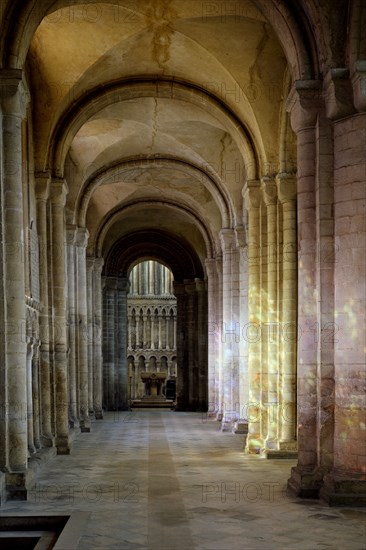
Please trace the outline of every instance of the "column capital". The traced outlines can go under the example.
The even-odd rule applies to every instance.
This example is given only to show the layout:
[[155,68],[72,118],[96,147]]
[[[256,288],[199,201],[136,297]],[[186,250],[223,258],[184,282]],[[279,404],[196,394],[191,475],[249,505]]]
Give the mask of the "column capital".
[[354,113],[355,109],[353,103],[353,96],[352,85],[350,79],[349,70],[346,68],[331,68],[325,76],[324,81],[325,104],[327,117],[332,120],[337,120],[348,116]]
[[205,260],[206,272],[208,277],[215,277],[216,275],[216,264],[217,266],[216,259],[214,258],[210,258]]
[[184,283],[175,281],[173,283],[173,289],[175,297],[182,296],[185,294],[185,287]]
[[366,112],[366,60],[358,60],[353,63],[352,69],[352,74],[351,79],[353,91],[353,95],[354,101],[355,106],[359,112]]
[[67,224],[66,229],[66,241],[67,245],[74,245],[75,243],[76,236],[77,226],[72,224]]
[[86,256],[86,265],[87,271],[94,271],[95,262],[95,258],[91,256]]
[[235,232],[236,246],[239,247],[245,247],[246,245],[246,231],[244,226],[243,225],[239,225],[235,227]]
[[129,279],[126,277],[118,277],[117,280],[117,290],[123,291],[124,292],[128,292],[129,288]]
[[313,127],[315,126],[317,116],[323,103],[322,92],[322,84],[320,80],[298,80],[300,81],[295,81],[286,102],[286,110],[290,113],[291,121],[291,125],[294,132],[297,133],[302,129]]
[[278,197],[282,204],[287,203],[285,202],[295,201],[297,196],[297,183],[296,176],[292,174],[281,173],[276,176],[276,178]]
[[235,237],[235,233],[233,229],[222,229],[219,234],[220,238],[221,246],[223,252],[230,250],[233,248],[236,248]]
[[106,289],[112,290],[116,290],[117,288],[117,277],[113,277],[107,276],[105,277],[103,277],[104,287]]
[[199,292],[205,292],[206,290],[206,284],[204,280],[197,278],[195,278],[196,291]]
[[266,206],[272,205],[276,205],[277,201],[277,188],[275,179],[267,176],[261,178],[261,186],[262,196]]
[[50,185],[51,177],[49,172],[35,172],[35,193],[37,202],[47,202],[50,197]]
[[0,69],[0,103],[3,114],[14,114],[19,116],[24,119],[26,115],[27,106],[30,100],[30,93],[23,79],[23,73],[21,69]]
[[242,193],[243,199],[244,197],[245,206],[248,211],[254,208],[259,208],[260,204],[260,180],[247,180],[243,188]]
[[100,257],[95,257],[94,260],[94,272],[97,274],[101,275],[104,264],[104,258]]
[[195,292],[196,288],[195,284],[195,280],[189,279],[184,279],[184,284],[186,293],[188,294],[192,294]]
[[75,242],[76,246],[83,248],[86,248],[88,242],[89,234],[88,230],[86,228],[82,227],[77,227],[76,230],[76,235]]
[[67,184],[65,180],[61,178],[51,178],[50,186],[50,196],[52,204],[57,205],[63,207],[66,205],[66,199],[68,192],[68,188]]

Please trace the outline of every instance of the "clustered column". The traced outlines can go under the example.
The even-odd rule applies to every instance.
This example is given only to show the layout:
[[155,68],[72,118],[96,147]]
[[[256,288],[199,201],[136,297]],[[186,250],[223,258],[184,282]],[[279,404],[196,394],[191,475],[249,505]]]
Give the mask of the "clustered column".
[[1,186],[2,207],[1,212],[0,236],[2,259],[0,270],[3,293],[0,297],[0,320],[5,329],[0,346],[0,371],[1,403],[4,408],[0,421],[0,434],[5,444],[0,453],[1,467],[8,472],[6,479],[8,493],[19,491],[26,495],[27,455],[27,391],[26,346],[23,331],[25,324],[25,287],[24,270],[19,268],[23,263],[23,214],[22,191],[22,122],[25,116],[27,102],[21,71],[0,71],[0,94],[3,136]]
[[249,430],[246,446],[247,452],[254,453],[266,452],[268,457],[291,457],[297,448],[296,433],[296,365],[297,335],[296,310],[297,288],[296,220],[296,180],[291,174],[279,174],[276,179],[265,177],[260,181],[248,181],[244,189],[244,194],[248,220],[248,243],[247,247],[249,296],[248,301],[249,318],[246,327],[242,327],[242,336],[248,342],[249,400],[247,411]]

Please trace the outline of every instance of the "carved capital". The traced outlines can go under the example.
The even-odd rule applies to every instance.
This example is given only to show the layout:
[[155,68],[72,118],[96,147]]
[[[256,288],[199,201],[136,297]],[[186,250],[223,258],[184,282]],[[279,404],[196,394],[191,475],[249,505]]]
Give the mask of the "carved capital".
[[260,180],[247,180],[242,191],[242,193],[244,200],[246,209],[249,211],[253,208],[259,208],[260,204]]
[[126,277],[118,277],[117,280],[117,289],[120,291],[126,292],[127,293],[129,289],[129,279]]
[[277,201],[277,187],[276,183],[274,179],[266,176],[266,177],[261,178],[261,186],[262,196],[266,206],[272,205],[276,205]]
[[66,228],[66,239],[67,245],[71,245],[70,246],[75,244],[76,236],[77,229],[78,229],[76,225],[68,224]]
[[21,69],[0,69],[0,99],[1,109],[3,114],[20,116],[19,117],[25,119],[27,106],[30,100],[30,96],[29,91],[23,79],[23,74]]
[[246,234],[245,227],[241,225],[235,227],[235,232],[236,246],[239,247],[245,247],[246,245]]
[[278,197],[281,203],[283,204],[291,201],[295,201],[297,196],[297,184],[296,177],[292,174],[281,173],[276,176],[276,180],[278,193]]
[[195,284],[197,293],[198,292],[205,292],[206,290],[206,284],[204,280],[197,278],[195,278]]
[[67,184],[65,180],[61,178],[52,178],[50,185],[50,193],[51,203],[56,206],[65,207],[67,194],[68,194],[68,188]]
[[236,247],[235,237],[235,233],[233,229],[222,229],[220,232],[220,240],[221,244],[222,252],[229,251]]
[[334,68],[329,70],[324,80],[325,105],[327,117],[332,120],[336,120],[350,115],[354,112],[352,87],[349,75],[349,70],[345,68]]
[[101,257],[96,257],[98,258],[94,258],[94,272],[99,275],[101,275],[104,264],[104,259]]
[[36,198],[37,202],[47,202],[50,196],[50,184],[51,178],[49,172],[36,172],[35,175],[35,190]]
[[86,228],[82,228],[78,227],[76,231],[76,235],[75,242],[76,246],[83,248],[86,248],[88,242],[89,234],[88,230]]
[[286,109],[290,114],[292,128],[296,134],[302,129],[314,127],[316,123],[317,116],[323,104],[322,89],[322,85],[320,80],[299,80],[294,83],[286,102]]
[[207,276],[210,277],[215,277],[216,273],[216,260],[213,258],[209,258],[211,259],[206,259],[205,263]]

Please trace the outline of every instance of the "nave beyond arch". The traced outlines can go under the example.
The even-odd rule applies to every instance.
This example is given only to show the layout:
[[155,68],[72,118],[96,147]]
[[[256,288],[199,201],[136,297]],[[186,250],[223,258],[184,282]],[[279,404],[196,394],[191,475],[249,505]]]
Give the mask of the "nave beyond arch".
[[244,453],[272,458],[297,457],[297,464],[289,473],[289,488],[301,497],[319,497],[332,504],[364,504],[366,496],[365,395],[365,212],[366,12],[363,0],[340,0],[337,11],[330,0],[254,0],[203,2],[192,0],[111,0],[107,2],[70,0],[11,0],[2,2],[0,14],[1,203],[0,214],[0,406],[0,499],[26,499],[33,482],[33,465],[43,456],[70,455],[74,430],[89,434],[93,419],[103,422],[104,411],[129,408],[129,360],[133,348],[128,336],[129,273],[139,262],[158,262],[171,271],[175,307],[170,325],[165,317],[165,335],[172,323],[176,350],[177,411],[203,411],[224,430],[247,431]]

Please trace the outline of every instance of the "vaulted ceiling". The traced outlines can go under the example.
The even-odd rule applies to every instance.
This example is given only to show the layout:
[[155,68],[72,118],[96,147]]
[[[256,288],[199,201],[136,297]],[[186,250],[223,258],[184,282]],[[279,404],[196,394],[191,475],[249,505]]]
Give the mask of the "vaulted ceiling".
[[62,7],[60,2],[54,4],[35,32],[28,52],[27,63],[32,98],[35,171],[51,170],[57,176],[65,177],[68,184],[67,223],[85,224],[90,233],[89,252],[105,254],[120,237],[133,231],[153,229],[172,232],[189,240],[202,260],[219,251],[219,229],[243,225],[242,190],[245,180],[278,172],[283,114],[283,103],[291,81],[291,68],[271,26],[250,0],[235,3],[234,13],[226,12],[225,2],[204,3],[193,0],[159,0],[76,4]]

